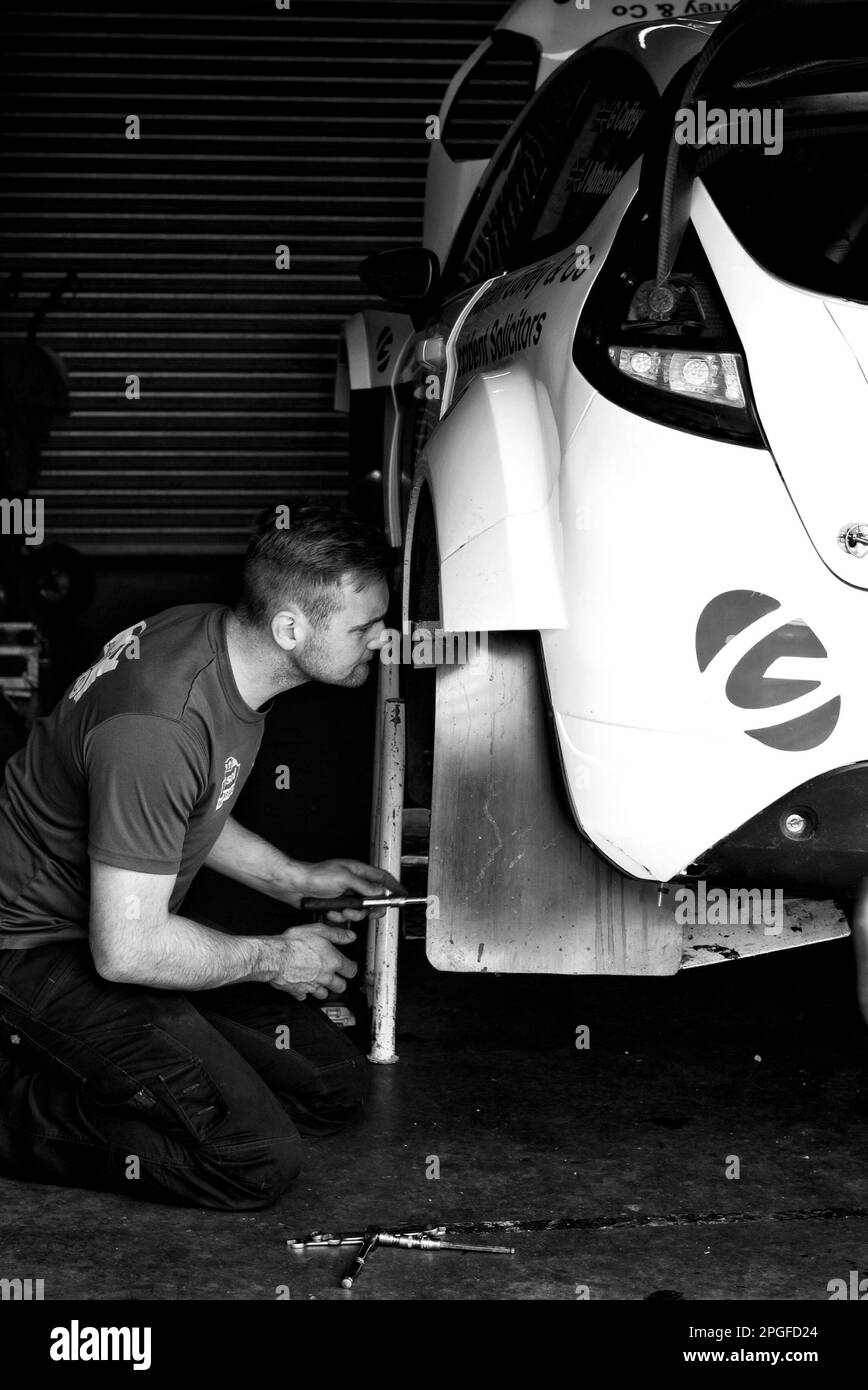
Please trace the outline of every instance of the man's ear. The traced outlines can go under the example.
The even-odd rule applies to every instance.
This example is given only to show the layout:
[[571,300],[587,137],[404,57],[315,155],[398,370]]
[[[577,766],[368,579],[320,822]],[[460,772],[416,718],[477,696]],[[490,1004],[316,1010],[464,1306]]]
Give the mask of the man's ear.
[[304,636],[304,620],[302,616],[296,609],[282,610],[274,616],[271,623],[271,630],[274,640],[281,649],[288,652],[293,651]]

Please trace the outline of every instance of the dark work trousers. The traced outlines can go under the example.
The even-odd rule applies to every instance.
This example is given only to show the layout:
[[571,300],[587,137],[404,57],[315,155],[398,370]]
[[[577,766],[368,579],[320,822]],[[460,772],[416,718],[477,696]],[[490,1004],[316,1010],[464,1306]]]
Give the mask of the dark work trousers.
[[69,942],[20,950],[0,950],[0,1173],[5,1176],[109,1190],[144,1199],[236,1211],[266,1207],[282,1194],[300,1170],[300,1133],[327,1134],[360,1117],[367,1087],[366,1062],[345,1035],[314,1005],[262,984],[243,984],[187,993],[109,982],[97,975],[87,942]]

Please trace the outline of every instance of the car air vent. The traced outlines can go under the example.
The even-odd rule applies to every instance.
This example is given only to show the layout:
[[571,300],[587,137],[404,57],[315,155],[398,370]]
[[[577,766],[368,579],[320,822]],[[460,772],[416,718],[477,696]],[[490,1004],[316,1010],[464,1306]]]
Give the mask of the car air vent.
[[490,45],[468,73],[452,101],[441,132],[441,142],[447,154],[455,161],[489,159],[512,124],[534,92],[539,61],[540,49],[536,41],[527,36],[505,31],[495,31]]

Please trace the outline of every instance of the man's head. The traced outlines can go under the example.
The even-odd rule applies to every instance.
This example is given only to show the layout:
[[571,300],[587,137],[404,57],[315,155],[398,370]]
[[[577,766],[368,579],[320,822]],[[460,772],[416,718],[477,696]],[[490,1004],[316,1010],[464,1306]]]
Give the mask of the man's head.
[[391,562],[387,541],[379,531],[349,513],[335,507],[312,505],[295,508],[269,507],[258,516],[245,560],[241,597],[235,611],[243,626],[271,649],[273,661],[289,675],[344,686],[360,686],[381,643],[389,596],[387,580]]

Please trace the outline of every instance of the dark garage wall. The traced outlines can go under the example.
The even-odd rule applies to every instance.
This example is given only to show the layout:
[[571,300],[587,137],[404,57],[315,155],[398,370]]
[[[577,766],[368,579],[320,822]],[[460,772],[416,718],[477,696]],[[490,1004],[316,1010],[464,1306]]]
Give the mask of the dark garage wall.
[[[18,265],[25,273],[24,291],[0,323],[3,339],[22,334],[38,300],[71,268],[81,279],[76,301],[49,317],[40,339],[63,355],[71,372],[72,410],[47,445],[37,495],[46,498],[46,538],[67,541],[98,557],[102,574],[112,574],[117,556],[134,569],[133,585],[149,590],[148,574],[182,575],[185,558],[237,553],[252,516],[265,501],[344,496],[346,419],[331,412],[337,325],[365,301],[356,276],[357,261],[378,248],[420,238],[427,143],[424,126],[456,68],[508,7],[506,0],[293,0],[287,13],[268,0],[209,3],[130,0],[108,9],[33,0],[5,12],[0,161],[4,209],[0,226],[0,275]],[[141,400],[125,400],[127,374],[140,376]],[[275,270],[275,246],[290,247],[291,269]],[[124,138],[127,116],[139,116],[141,139]]]

